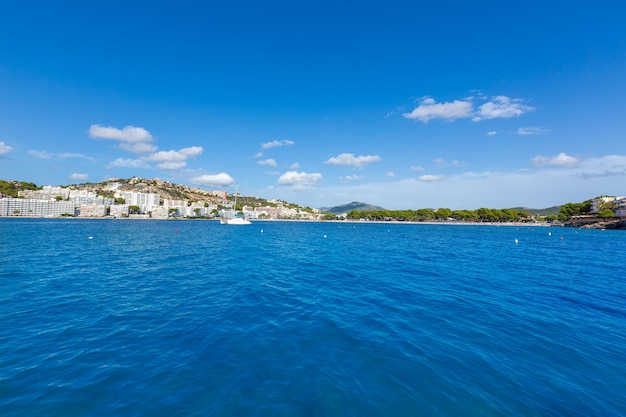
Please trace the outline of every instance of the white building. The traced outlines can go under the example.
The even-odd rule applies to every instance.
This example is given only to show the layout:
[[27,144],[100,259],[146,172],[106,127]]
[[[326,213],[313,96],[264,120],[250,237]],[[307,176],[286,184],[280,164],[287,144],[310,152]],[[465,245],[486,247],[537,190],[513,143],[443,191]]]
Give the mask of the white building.
[[46,200],[19,198],[2,198],[0,201],[0,216],[47,217],[59,217],[62,215],[75,215],[74,203],[67,201]]
[[122,217],[128,217],[129,213],[129,205],[125,204],[115,204],[110,206],[110,215],[117,218]]
[[151,218],[156,219],[167,219],[169,215],[169,210],[167,207],[163,206],[159,206],[157,207],[153,207],[151,211]]
[[615,201],[615,197],[609,196],[602,196],[600,197],[594,198],[591,202],[590,212],[593,214],[597,213],[602,210],[602,205],[610,202]]
[[604,205],[608,203],[613,203],[615,208],[613,210],[615,215],[619,217],[626,217],[626,196],[613,197],[615,196],[603,196],[595,198],[591,201],[591,206],[590,211],[592,214],[596,214],[602,210]]
[[105,205],[101,204],[87,204],[79,206],[79,217],[105,217],[107,210]]
[[120,192],[115,195],[125,199],[125,203],[131,206],[138,206],[143,213],[151,212],[154,207],[158,207],[160,203],[160,198],[159,194],[146,193],[134,192]]

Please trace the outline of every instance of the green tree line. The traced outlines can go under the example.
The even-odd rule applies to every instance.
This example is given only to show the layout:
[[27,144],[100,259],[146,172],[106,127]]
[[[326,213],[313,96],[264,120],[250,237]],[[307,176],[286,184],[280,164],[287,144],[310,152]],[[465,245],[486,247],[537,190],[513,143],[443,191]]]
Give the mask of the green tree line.
[[513,209],[499,209],[481,208],[477,210],[452,210],[448,208],[431,209],[424,208],[416,210],[385,210],[363,211],[353,210],[346,214],[348,219],[357,220],[362,219],[376,221],[408,221],[415,222],[452,220],[457,221],[480,222],[510,222],[527,221],[531,220],[531,216],[525,211]]

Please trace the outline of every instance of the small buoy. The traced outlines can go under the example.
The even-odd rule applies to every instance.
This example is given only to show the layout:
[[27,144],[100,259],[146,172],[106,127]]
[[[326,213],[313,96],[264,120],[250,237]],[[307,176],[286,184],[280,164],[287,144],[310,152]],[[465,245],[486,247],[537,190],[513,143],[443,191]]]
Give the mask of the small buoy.
[[89,236],[88,239],[93,239],[93,236]]
[[564,240],[563,235],[562,237],[561,235],[560,240]]
[[518,239],[515,239],[515,243],[518,244],[519,240],[518,242]]
[[179,231],[179,229],[174,230],[178,233]]
[[263,233],[263,229],[262,230],[261,228],[260,233]]
[[323,237],[326,238],[327,238],[327,235],[325,233]]
[[551,236],[551,232],[549,232],[548,235]]

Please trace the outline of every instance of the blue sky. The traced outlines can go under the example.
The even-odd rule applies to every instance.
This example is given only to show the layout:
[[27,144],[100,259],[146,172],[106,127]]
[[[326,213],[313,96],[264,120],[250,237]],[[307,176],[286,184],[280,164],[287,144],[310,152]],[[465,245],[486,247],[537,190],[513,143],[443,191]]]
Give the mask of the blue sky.
[[219,189],[277,199],[322,208],[358,200],[390,209],[544,207],[605,195],[626,195],[626,3],[567,1],[509,3],[497,1],[280,2],[215,2],[25,1],[0,5],[0,178],[53,186],[136,176],[162,179],[210,190]]

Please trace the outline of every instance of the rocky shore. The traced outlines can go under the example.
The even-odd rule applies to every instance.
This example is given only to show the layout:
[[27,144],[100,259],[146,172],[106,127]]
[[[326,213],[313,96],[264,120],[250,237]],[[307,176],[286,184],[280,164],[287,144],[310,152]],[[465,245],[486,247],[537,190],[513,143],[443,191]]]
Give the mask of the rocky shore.
[[626,219],[612,219],[590,218],[576,218],[564,223],[564,226],[571,227],[577,227],[583,229],[601,229],[622,230],[626,230]]

